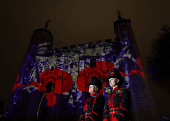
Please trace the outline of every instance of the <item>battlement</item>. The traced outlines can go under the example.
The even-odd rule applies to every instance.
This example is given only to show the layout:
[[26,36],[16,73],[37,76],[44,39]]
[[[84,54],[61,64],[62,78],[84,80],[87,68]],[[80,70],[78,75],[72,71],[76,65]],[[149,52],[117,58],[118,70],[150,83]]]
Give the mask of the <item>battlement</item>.
[[67,51],[79,51],[83,49],[92,49],[100,47],[112,46],[116,47],[117,46],[119,42],[117,40],[113,41],[110,39],[106,39],[104,43],[103,44],[101,40],[94,42],[96,43],[91,42],[84,44],[78,44],[78,46],[74,45],[71,45],[69,48],[68,46],[60,48],[56,48],[55,47],[54,52],[64,51],[62,52]]

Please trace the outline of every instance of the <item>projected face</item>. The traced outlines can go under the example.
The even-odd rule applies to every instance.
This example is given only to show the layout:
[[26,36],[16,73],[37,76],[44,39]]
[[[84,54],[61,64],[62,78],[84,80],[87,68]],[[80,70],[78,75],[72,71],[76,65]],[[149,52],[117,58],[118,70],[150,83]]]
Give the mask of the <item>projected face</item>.
[[110,87],[114,87],[118,85],[119,79],[115,78],[111,78],[110,77],[109,82]]
[[97,86],[93,85],[90,85],[89,88],[89,92],[90,94],[96,92],[98,90]]

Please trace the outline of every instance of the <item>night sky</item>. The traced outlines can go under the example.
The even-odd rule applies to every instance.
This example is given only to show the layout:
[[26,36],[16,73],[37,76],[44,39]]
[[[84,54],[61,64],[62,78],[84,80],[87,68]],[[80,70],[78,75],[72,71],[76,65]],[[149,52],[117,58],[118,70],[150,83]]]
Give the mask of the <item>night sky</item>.
[[[13,87],[21,66],[23,59],[28,47],[33,31],[36,29],[43,27],[48,19],[48,17],[51,21],[48,28],[52,33],[54,38],[53,43],[53,49],[73,45],[84,44],[89,42],[93,42],[101,40],[104,42],[105,39],[112,39],[113,41],[116,36],[114,33],[114,28],[113,23],[118,19],[117,14],[117,8],[121,11],[122,18],[131,19],[131,24],[142,61],[144,68],[146,68],[146,57],[151,51],[150,45],[153,39],[157,38],[157,33],[159,33],[162,26],[166,24],[170,24],[170,0],[10,0],[0,0],[0,16],[1,14],[0,23],[0,43],[0,52],[1,72],[0,76],[1,80],[0,89],[0,100],[5,101],[4,110],[8,104]],[[154,98],[156,106],[159,111],[160,115],[169,116],[168,109],[170,109],[170,95],[168,92],[161,89],[155,84],[148,79],[149,85]]]

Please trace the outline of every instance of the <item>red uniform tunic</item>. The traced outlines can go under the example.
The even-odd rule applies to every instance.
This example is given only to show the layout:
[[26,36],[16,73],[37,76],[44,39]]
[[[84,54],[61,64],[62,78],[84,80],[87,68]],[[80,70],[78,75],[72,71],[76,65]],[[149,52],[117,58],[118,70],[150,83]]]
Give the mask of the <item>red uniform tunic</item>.
[[104,105],[105,102],[104,97],[102,94],[93,93],[89,96],[91,97],[87,99],[85,104],[82,110],[82,113],[81,113],[79,121],[102,121],[102,117]]
[[131,99],[130,91],[126,89],[122,88],[116,87],[110,95],[108,95],[108,100],[107,100],[104,108],[103,117],[103,121],[130,121],[129,109],[130,109],[131,100],[130,97]]

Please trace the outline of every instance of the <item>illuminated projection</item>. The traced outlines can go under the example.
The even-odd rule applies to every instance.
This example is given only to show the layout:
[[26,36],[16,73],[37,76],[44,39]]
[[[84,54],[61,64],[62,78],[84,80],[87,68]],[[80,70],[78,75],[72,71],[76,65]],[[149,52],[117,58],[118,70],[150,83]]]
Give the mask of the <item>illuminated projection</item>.
[[28,50],[26,54],[21,68],[16,80],[8,107],[4,115],[6,119],[11,118],[14,120],[18,118],[23,118],[25,119],[30,118],[34,119],[36,118],[61,121],[70,120],[68,121],[73,121],[77,120],[79,116],[85,101],[89,96],[87,84],[90,82],[90,79],[96,77],[103,81],[102,90],[99,92],[104,95],[106,99],[110,89],[109,85],[104,80],[107,76],[109,71],[119,70],[125,81],[122,87],[128,88],[131,92],[132,101],[131,110],[135,116],[133,117],[141,117],[139,115],[146,116],[142,114],[137,110],[151,110],[152,104],[147,100],[150,100],[150,96],[145,88],[146,88],[145,79],[145,75],[142,68],[140,59],[135,42],[130,24],[130,20],[123,19],[119,18],[119,20],[114,23],[114,27],[115,31],[117,37],[114,42],[108,39],[103,44],[101,41],[97,41],[95,44],[91,43],[87,43],[86,45],[81,44],[77,47],[73,45],[68,49],[67,47],[63,47],[61,50],[59,49],[52,50],[51,48],[53,40],[53,37],[50,31],[45,28],[41,28],[34,31],[32,37]]

